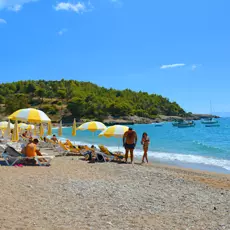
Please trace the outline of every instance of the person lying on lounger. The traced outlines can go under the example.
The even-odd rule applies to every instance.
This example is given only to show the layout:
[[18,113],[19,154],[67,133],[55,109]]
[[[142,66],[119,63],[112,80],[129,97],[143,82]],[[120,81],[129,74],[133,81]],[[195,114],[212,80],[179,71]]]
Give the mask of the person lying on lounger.
[[58,143],[58,139],[57,139],[56,135],[53,135],[51,139],[53,142]]

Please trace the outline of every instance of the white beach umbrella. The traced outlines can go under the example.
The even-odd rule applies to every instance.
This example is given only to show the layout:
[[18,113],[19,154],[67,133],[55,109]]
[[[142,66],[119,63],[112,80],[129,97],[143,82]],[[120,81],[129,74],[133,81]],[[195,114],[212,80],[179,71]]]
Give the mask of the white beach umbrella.
[[15,112],[8,117],[8,119],[32,123],[47,123],[52,121],[50,119],[43,111],[31,108],[26,108],[28,109],[21,109]]
[[105,136],[105,137],[109,138],[111,137],[122,138],[125,132],[128,131],[129,127],[121,125],[113,125],[115,126],[111,126],[109,127],[105,130],[99,134],[99,137]]
[[92,122],[87,122],[82,124],[82,125],[77,128],[77,130],[82,130],[80,131],[88,130],[92,132],[94,132],[98,130],[105,130],[106,128],[106,127],[103,123],[96,121],[90,121]]
[[14,125],[8,122],[4,121],[2,122],[0,122],[0,129],[3,129],[4,130],[8,128],[8,124],[9,125],[11,130],[12,129],[14,128]]

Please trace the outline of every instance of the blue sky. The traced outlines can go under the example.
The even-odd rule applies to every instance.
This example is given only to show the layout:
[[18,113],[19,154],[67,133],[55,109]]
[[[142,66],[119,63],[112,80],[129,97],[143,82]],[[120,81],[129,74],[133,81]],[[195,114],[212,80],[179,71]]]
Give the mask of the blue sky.
[[225,112],[230,111],[230,27],[229,0],[163,0],[159,1],[149,0],[136,1],[132,0],[93,0],[89,1],[65,0],[0,0],[0,81],[5,82],[21,80],[36,79],[56,80],[61,79],[74,79],[84,81],[90,81],[103,86],[121,89],[127,88],[161,94],[178,103],[188,111],[206,113],[210,110],[209,103],[211,99],[214,112]]

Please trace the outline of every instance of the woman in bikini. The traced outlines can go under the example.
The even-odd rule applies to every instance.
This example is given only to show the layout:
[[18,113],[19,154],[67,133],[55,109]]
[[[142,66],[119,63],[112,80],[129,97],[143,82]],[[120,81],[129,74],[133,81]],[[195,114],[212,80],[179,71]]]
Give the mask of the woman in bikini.
[[144,159],[146,159],[147,164],[148,162],[148,155],[147,157],[148,148],[150,141],[150,140],[146,132],[144,132],[142,136],[142,139],[141,144],[143,145],[143,149],[144,153],[142,159],[142,163],[144,163]]

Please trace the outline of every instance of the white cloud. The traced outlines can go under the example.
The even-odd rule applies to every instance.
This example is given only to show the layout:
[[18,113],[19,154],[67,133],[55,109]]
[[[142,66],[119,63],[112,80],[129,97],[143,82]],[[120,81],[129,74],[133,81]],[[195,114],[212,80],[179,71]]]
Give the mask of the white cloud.
[[22,9],[22,5],[17,4],[9,7],[8,8],[9,10],[17,12],[21,10]]
[[192,67],[192,71],[194,71],[199,67],[203,65],[200,64],[193,64]]
[[63,10],[68,11],[72,11],[78,13],[82,13],[90,11],[94,8],[93,7],[90,1],[86,4],[83,2],[79,2],[75,4],[68,2],[61,2],[59,3],[53,8],[57,11]]
[[68,31],[68,30],[64,28],[65,29],[60,29],[62,30],[58,31],[58,35],[61,36]]
[[197,65],[192,65],[192,70],[194,71],[197,67]]
[[159,68],[163,69],[171,68],[182,67],[186,65],[187,64],[181,63],[177,64],[175,64],[163,65]]
[[0,18],[0,24],[7,24],[6,20]]
[[122,6],[123,4],[122,0],[110,0],[110,2],[119,6]]
[[24,4],[31,2],[39,1],[37,0],[0,0],[0,10],[2,9],[6,9],[17,12],[21,10]]

